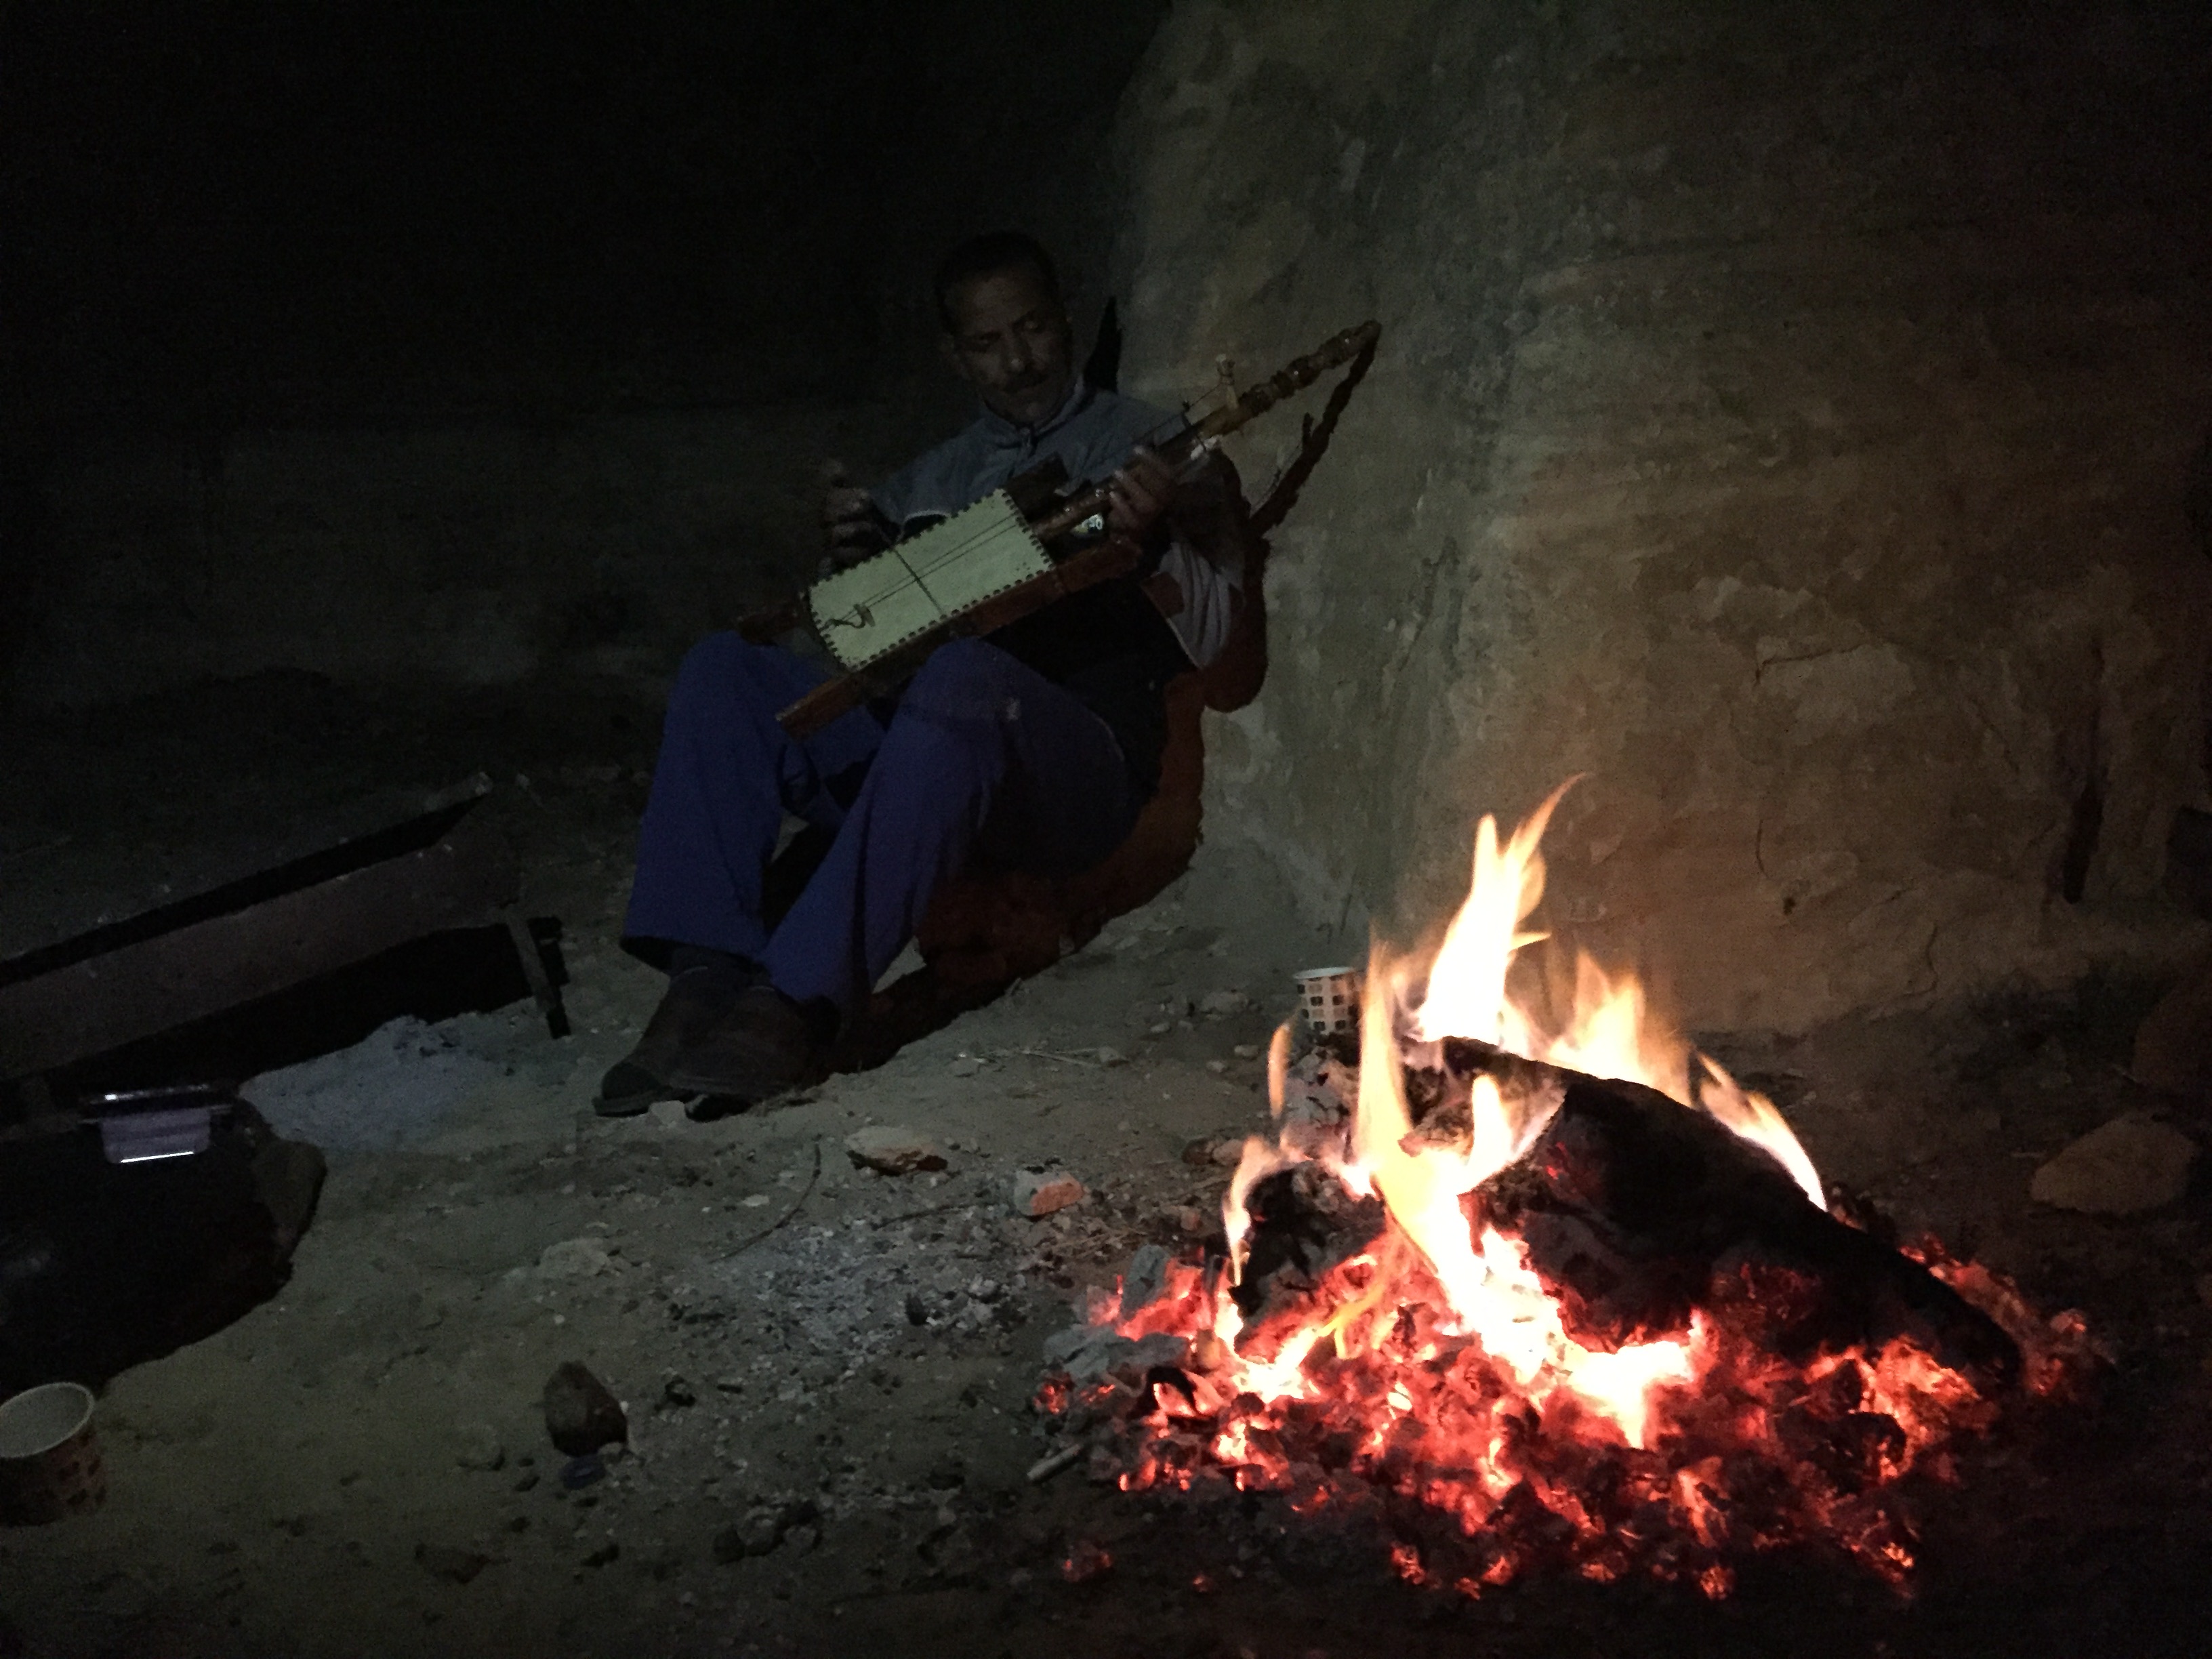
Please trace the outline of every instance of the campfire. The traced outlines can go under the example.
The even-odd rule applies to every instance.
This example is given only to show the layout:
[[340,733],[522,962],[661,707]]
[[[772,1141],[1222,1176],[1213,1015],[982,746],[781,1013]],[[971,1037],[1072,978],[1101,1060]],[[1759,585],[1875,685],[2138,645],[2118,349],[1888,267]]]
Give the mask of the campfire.
[[1277,1492],[1299,1517],[1372,1522],[1402,1577],[1476,1596],[1534,1571],[1569,1571],[1603,1582],[1640,1571],[1724,1596],[1745,1553],[1788,1545],[1833,1548],[1901,1589],[1915,1565],[1914,1501],[1955,1476],[1955,1449],[2015,1402],[2067,1393],[2086,1372],[2094,1347],[2078,1314],[2042,1319],[2005,1279],[1927,1241],[1899,1248],[1870,1206],[1829,1199],[1812,1162],[1775,1106],[1662,1028],[1634,979],[1608,975],[1584,956],[1546,986],[1528,926],[1545,889],[1539,841],[1565,785],[1502,844],[1492,818],[1478,826],[1469,896],[1426,959],[1373,951],[1356,1031],[1294,1055],[1291,1028],[1277,1031],[1268,1067],[1275,1134],[1249,1139],[1223,1204],[1224,1232],[1177,1259],[1152,1249],[1051,1348],[1041,1404],[1122,1490]]

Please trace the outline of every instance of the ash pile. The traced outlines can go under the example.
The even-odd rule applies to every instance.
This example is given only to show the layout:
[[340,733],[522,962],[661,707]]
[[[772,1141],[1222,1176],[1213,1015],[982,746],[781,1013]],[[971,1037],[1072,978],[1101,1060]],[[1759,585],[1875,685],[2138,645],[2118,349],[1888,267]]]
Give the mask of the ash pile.
[[[1040,1471],[1080,1462],[1097,1482],[1258,1513],[1290,1552],[1366,1554],[1410,1582],[1475,1597],[1531,1574],[1569,1572],[1601,1582],[1642,1575],[1724,1597],[1749,1553],[1792,1547],[1844,1559],[1901,1590],[1911,1582],[1923,1508],[1958,1480],[1966,1445],[2020,1432],[2082,1394],[2100,1355],[2078,1313],[2044,1318],[2002,1278],[1926,1240],[1903,1247],[1869,1204],[1820,1194],[1803,1155],[1767,1143],[1740,1115],[1741,1092],[1685,1103],[1638,1083],[1605,1079],[1461,1039],[1392,1046],[1394,1120],[1361,1088],[1355,1039],[1331,1038],[1289,1064],[1287,1032],[1278,1039],[1276,1142],[1249,1142],[1218,1233],[1176,1255],[1150,1246],[1077,1325],[1048,1342],[1039,1408],[1055,1422],[1060,1447]],[[1497,1124],[1518,1125],[1511,1155],[1499,1161]],[[1377,1118],[1397,1134],[1377,1152]]]

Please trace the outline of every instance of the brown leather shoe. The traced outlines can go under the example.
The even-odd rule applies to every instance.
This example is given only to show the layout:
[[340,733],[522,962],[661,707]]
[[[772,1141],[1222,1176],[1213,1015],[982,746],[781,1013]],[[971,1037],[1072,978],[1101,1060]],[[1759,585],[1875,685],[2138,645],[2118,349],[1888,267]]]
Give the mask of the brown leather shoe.
[[744,990],[723,1014],[704,1030],[691,1035],[660,1076],[665,1084],[690,1094],[708,1097],[733,1107],[754,1104],[813,1080],[823,1070],[835,1021],[801,1006],[770,985],[758,984]]
[[674,975],[635,1048],[604,1076],[593,1106],[600,1115],[625,1116],[643,1113],[658,1099],[684,1099],[699,1091],[677,1084],[672,1076],[684,1051],[731,1012],[747,988],[759,982],[759,971],[746,963],[695,968]]

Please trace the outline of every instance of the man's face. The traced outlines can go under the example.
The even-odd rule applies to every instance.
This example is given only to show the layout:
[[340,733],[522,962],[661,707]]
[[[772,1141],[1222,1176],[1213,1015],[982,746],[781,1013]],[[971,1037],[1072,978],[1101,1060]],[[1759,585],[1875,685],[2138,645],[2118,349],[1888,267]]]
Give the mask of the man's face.
[[1032,425],[1051,415],[1065,400],[1073,385],[1072,327],[1065,310],[1033,270],[1018,266],[968,282],[950,295],[954,326],[943,343],[946,356],[957,374],[976,388],[988,409],[1016,424]]

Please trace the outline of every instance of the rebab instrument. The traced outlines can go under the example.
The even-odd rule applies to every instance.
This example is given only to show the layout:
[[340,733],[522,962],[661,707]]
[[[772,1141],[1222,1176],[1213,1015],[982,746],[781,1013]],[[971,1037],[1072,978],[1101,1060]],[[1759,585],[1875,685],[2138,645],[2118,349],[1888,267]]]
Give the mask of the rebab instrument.
[[[750,614],[738,624],[742,635],[760,643],[805,627],[846,671],[780,712],[779,723],[793,737],[803,738],[872,698],[893,693],[939,646],[953,638],[987,635],[1079,590],[1136,571],[1144,550],[1122,538],[1103,535],[1109,486],[1103,482],[1064,498],[1048,480],[1018,479],[936,525],[815,583],[792,601]],[[1338,334],[1157,447],[1163,465],[1176,471],[1262,413],[1375,347],[1381,326],[1371,320]]]

